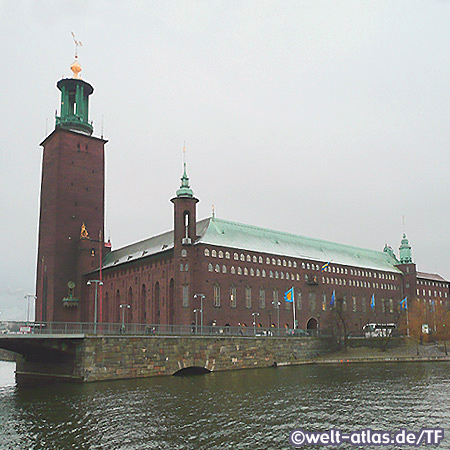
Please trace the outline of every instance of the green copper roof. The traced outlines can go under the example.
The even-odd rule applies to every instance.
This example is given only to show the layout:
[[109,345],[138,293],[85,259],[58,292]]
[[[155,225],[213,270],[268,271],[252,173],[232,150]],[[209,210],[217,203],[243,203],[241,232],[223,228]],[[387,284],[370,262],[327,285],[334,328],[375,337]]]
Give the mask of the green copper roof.
[[188,197],[192,198],[193,196],[193,192],[189,185],[189,177],[187,176],[186,163],[185,161],[184,164],[184,171],[183,175],[181,179],[181,184],[180,188],[176,192],[177,197]]
[[413,263],[412,257],[412,254],[411,247],[405,233],[404,233],[402,238],[400,248],[399,246],[400,256],[400,262],[403,264]]
[[[326,263],[330,261],[335,264],[384,271],[402,273],[395,266],[398,262],[393,253],[366,249],[356,247],[262,228],[214,218],[208,218],[197,222],[197,234],[200,238],[193,244],[202,244],[234,248],[238,250],[251,251],[302,259]],[[104,265],[105,269],[119,265],[173,249],[173,230],[113,251],[105,256]]]
[[330,261],[335,264],[364,268],[383,271],[400,272],[395,266],[398,262],[394,255],[386,252],[365,249],[347,245],[281,232],[214,218],[210,220],[209,226],[197,242],[212,245],[220,246],[297,258],[307,259],[324,263]]

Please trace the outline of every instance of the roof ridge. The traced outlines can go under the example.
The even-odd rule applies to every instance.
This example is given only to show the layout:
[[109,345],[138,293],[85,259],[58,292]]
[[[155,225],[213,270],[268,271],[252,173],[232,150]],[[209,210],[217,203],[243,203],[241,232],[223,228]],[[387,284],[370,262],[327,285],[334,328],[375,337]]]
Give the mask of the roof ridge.
[[219,221],[231,224],[236,225],[242,226],[250,229],[266,231],[283,235],[292,237],[301,238],[307,239],[318,243],[322,243],[338,245],[351,249],[356,249],[371,252],[384,254],[383,250],[376,250],[363,247],[359,247],[352,245],[344,243],[336,242],[318,238],[301,235],[283,231],[276,230],[268,228],[264,228],[256,226],[228,220],[224,219],[213,218],[213,221]]

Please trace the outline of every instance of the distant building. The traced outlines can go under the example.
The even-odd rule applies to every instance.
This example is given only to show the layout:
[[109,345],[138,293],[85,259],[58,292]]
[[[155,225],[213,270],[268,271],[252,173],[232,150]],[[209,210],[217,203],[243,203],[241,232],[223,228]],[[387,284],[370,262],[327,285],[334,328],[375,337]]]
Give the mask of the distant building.
[[61,112],[54,131],[42,142],[43,154],[37,273],[36,321],[94,322],[95,283],[87,285],[88,280],[101,280],[104,286],[98,286],[98,321],[108,323],[121,322],[120,304],[128,304],[127,322],[150,324],[192,324],[195,320],[194,310],[200,308],[200,302],[193,294],[204,294],[203,314],[205,325],[230,326],[251,326],[255,316],[258,327],[279,326],[293,327],[292,303],[284,302],[284,292],[294,288],[296,315],[299,328],[315,329],[327,326],[330,320],[330,307],[333,291],[347,313],[350,330],[357,331],[367,322],[392,322],[403,298],[408,297],[410,306],[417,299],[442,302],[448,308],[450,282],[437,275],[417,272],[406,235],[401,240],[399,261],[388,245],[381,252],[275,231],[212,217],[198,221],[196,215],[196,199],[190,186],[185,164],[180,187],[172,201],[174,208],[174,229],[167,232],[113,251],[109,242],[104,243],[104,147],[106,140],[92,136],[93,128],[88,117],[88,100],[93,91],[92,85],[76,77],[79,71],[76,65],[75,78],[61,80],[56,84],[61,91]]

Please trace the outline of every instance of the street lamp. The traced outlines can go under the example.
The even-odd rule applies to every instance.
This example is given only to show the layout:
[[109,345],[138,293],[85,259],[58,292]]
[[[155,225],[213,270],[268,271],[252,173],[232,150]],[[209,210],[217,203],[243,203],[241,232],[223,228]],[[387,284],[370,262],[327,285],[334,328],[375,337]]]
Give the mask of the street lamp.
[[27,294],[23,297],[27,300],[27,325],[29,324],[30,306],[30,298],[34,298],[32,299],[36,300],[36,296],[33,294]]
[[252,314],[253,318],[253,323],[254,333],[256,336],[256,316],[259,316],[260,314],[261,313],[253,312]]
[[89,280],[87,283],[88,287],[89,286],[93,283],[95,283],[95,293],[94,312],[94,334],[97,334],[97,299],[98,295],[97,294],[99,284],[101,287],[103,284],[103,282],[99,280]]
[[195,329],[196,331],[194,332],[198,333],[198,318],[197,314],[198,312],[202,313],[202,310],[200,309],[194,309],[194,311],[193,311],[195,315]]
[[120,304],[119,306],[122,311],[122,332],[126,331],[125,330],[125,308],[129,309],[132,307],[128,304]]
[[203,334],[203,301],[205,297],[205,295],[203,294],[196,294],[195,293],[194,298],[200,298],[201,305],[200,306],[200,326],[201,334]]
[[281,302],[277,301],[273,301],[272,304],[272,305],[276,306],[277,312],[277,333],[279,336],[280,320],[280,310]]

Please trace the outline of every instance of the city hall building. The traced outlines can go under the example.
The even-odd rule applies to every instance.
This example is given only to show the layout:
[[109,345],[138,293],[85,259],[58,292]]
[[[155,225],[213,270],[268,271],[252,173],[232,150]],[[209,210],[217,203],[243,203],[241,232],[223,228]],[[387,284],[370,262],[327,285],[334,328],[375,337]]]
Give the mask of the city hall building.
[[[80,65],[76,62],[71,66],[75,77],[60,80],[56,85],[61,92],[61,107],[54,131],[42,142],[43,152],[38,246],[36,320],[44,322],[87,322],[120,323],[123,312],[128,323],[192,325],[201,306],[200,293],[203,297],[203,320],[205,326],[252,326],[254,320],[261,327],[292,327],[294,306],[299,329],[325,329],[332,319],[332,298],[340,301],[350,329],[356,331],[369,322],[393,322],[401,300],[407,296],[410,309],[417,300],[425,302],[437,301],[448,307],[449,283],[439,275],[417,272],[408,240],[403,234],[398,259],[391,247],[387,246],[382,250],[370,250],[282,232],[213,217],[198,220],[196,212],[198,200],[190,186],[185,164],[180,186],[173,198],[173,229],[113,251],[110,242],[104,241],[105,139],[94,137],[92,124],[89,120],[89,97],[93,92],[93,86],[79,78]],[[295,304],[284,301],[284,293],[293,287]],[[97,312],[93,311],[97,294]]]

